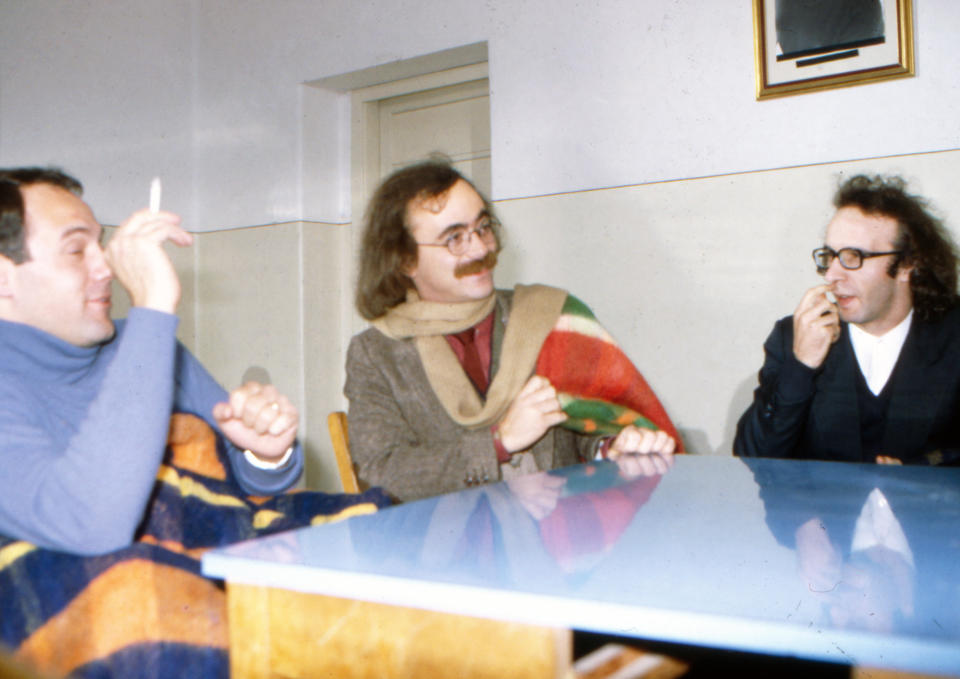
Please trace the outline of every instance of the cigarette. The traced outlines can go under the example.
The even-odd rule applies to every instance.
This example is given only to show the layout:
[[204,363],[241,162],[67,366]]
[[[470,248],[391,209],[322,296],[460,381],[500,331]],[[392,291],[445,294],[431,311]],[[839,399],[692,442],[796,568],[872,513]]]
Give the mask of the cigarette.
[[161,182],[159,176],[152,179],[150,186],[150,191],[149,208],[151,212],[155,214],[159,212],[161,195]]
[[825,295],[828,300],[831,304],[836,304],[837,300],[835,295],[832,291],[828,290],[825,293]]

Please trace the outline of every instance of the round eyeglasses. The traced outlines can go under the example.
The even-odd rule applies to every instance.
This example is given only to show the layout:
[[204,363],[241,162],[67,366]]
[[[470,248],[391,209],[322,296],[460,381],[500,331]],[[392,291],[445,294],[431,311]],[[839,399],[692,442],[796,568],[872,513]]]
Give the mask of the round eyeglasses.
[[471,238],[474,234],[488,248],[496,246],[497,240],[492,222],[485,221],[474,227],[460,227],[447,232],[441,243],[417,243],[418,246],[433,247],[446,247],[453,256],[460,256],[466,253],[470,245]]
[[819,274],[824,274],[836,257],[843,268],[849,270],[856,270],[861,268],[865,259],[889,255],[901,255],[902,251],[871,252],[849,247],[834,250],[826,245],[812,250],[812,256]]

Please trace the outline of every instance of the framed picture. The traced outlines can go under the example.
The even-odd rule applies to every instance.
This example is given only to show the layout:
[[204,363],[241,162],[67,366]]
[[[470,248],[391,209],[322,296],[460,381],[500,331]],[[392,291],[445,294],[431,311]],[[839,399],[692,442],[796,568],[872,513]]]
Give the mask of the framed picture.
[[914,75],[912,0],[753,0],[755,41],[755,63],[758,100],[831,88],[869,83],[885,79]]

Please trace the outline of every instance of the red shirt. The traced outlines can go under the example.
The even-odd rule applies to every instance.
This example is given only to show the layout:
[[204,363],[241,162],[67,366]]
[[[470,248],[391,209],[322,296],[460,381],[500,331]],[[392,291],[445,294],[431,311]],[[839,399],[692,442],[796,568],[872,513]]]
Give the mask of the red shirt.
[[[490,369],[492,361],[492,336],[495,308],[489,315],[473,327],[474,340],[488,383],[490,379]],[[444,335],[457,357],[462,366],[465,359],[465,349],[459,338],[453,335]]]
[[[472,328],[474,335],[474,341],[487,382],[488,386],[490,381],[490,372],[492,360],[492,337],[495,309],[490,314]],[[512,455],[504,447],[499,437],[497,424],[490,426],[494,445],[499,463],[505,463],[510,461]],[[453,350],[462,366],[464,366],[465,358],[465,348],[460,338],[454,335],[445,335],[445,338]]]

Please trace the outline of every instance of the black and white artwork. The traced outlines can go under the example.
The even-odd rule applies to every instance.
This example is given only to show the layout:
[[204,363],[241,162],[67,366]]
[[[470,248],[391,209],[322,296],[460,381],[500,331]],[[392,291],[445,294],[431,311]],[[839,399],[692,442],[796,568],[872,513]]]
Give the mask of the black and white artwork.
[[913,74],[912,0],[754,0],[757,95],[759,99],[786,94],[836,87]]

